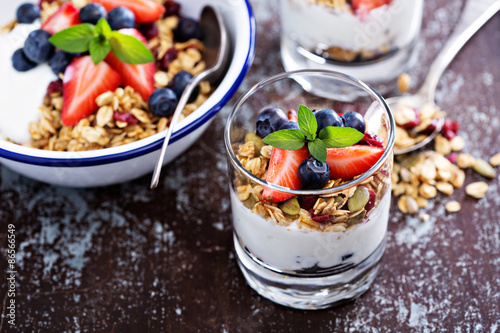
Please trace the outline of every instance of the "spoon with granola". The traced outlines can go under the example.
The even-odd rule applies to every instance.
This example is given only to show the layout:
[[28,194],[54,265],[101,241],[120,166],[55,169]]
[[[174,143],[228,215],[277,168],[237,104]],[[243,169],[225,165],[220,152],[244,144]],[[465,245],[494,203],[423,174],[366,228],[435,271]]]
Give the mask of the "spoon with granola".
[[467,41],[500,9],[500,0],[482,0],[480,1],[467,1],[461,17],[453,33],[431,66],[422,86],[414,95],[393,97],[386,100],[393,112],[396,126],[395,154],[404,154],[419,149],[431,141],[443,128],[445,112],[441,111],[434,101],[436,88],[440,78],[444,71]]

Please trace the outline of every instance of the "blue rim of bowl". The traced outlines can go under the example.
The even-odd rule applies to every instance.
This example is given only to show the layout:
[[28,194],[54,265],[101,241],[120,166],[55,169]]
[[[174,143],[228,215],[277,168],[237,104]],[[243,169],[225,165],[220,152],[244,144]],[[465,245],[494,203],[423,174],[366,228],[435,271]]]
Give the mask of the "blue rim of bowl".
[[[118,162],[134,158],[160,149],[163,143],[163,138],[144,146],[129,151],[103,156],[83,158],[52,158],[28,156],[0,148],[0,158],[3,158],[27,164],[54,167],[75,167],[96,166]],[[171,144],[181,139],[200,127],[208,121],[219,112],[222,107],[233,97],[246,75],[253,61],[255,53],[256,34],[255,19],[249,0],[245,0],[247,8],[248,14],[250,33],[250,43],[244,64],[240,73],[230,88],[222,98],[210,109],[204,114],[194,121],[179,130],[174,132],[170,141]]]

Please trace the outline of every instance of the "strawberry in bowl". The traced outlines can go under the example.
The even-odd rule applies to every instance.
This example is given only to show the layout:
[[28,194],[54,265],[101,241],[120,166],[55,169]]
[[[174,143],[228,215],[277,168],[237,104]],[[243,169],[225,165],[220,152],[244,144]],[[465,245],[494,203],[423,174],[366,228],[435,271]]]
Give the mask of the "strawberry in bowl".
[[[3,108],[5,122],[0,127],[0,162],[13,167],[21,163],[30,167],[18,169],[30,177],[59,185],[82,187],[107,185],[138,177],[152,170],[156,154],[179,98],[190,79],[205,69],[203,57],[203,31],[197,20],[205,1],[193,4],[182,1],[125,0],[59,1],[42,0],[39,4],[21,5],[20,1],[13,1],[17,6],[11,11],[17,14],[16,19],[2,29],[5,33],[0,35],[2,70],[6,74],[0,81],[0,97],[6,102]],[[241,27],[233,28],[233,16],[228,24],[237,33],[230,37],[234,47],[232,60],[228,70],[228,76],[215,86],[206,81],[201,83],[193,93],[181,116],[172,138],[172,154],[165,159],[166,164],[189,147],[208,126],[208,122],[229,99],[241,82],[251,62],[254,42],[253,15],[245,0],[235,2],[237,16],[242,22]],[[87,175],[90,170],[98,168],[111,175],[105,179],[93,179]],[[46,165],[54,167],[53,176],[48,177],[34,170]],[[82,177],[61,177],[60,169],[86,175]],[[123,168],[118,174],[109,165],[125,165],[130,161],[132,168]],[[226,6],[225,2],[217,0],[212,4],[216,7]],[[148,156],[143,163],[131,162],[144,155]],[[1,23],[7,23],[11,18],[0,15]],[[28,90],[31,98],[23,98]]]

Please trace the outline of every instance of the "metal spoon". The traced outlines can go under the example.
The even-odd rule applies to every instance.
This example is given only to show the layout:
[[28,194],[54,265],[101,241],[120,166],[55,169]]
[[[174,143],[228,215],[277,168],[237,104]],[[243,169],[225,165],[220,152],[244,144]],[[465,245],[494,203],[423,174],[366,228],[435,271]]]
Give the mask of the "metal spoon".
[[[426,103],[430,103],[434,105],[435,93],[440,77],[462,47],[500,8],[500,0],[468,0],[461,16],[460,20],[455,28],[453,33],[431,66],[427,76],[422,86],[414,95],[408,96],[401,96],[389,98],[386,101],[391,109],[394,111],[398,104],[402,103],[414,108],[419,108]],[[394,154],[403,154],[413,151],[422,147],[434,139],[435,136],[440,132],[444,122],[444,118],[441,118],[439,123],[434,131],[424,140],[413,146],[402,149],[395,149]]]
[[205,48],[203,55],[204,60],[208,68],[192,78],[185,88],[178,102],[165,136],[160,155],[155,166],[150,187],[152,190],[157,187],[166,151],[171,135],[181,113],[195,87],[203,80],[208,80],[213,83],[220,79],[225,72],[229,58],[229,42],[227,32],[222,19],[218,12],[212,6],[208,5],[203,8],[200,18],[200,24],[204,37],[203,41]]

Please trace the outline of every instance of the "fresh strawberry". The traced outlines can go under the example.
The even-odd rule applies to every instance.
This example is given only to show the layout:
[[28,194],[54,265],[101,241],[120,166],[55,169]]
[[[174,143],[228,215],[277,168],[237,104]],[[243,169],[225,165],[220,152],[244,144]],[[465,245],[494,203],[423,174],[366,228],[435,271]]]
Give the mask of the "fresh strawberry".
[[[148,101],[149,97],[155,91],[154,82],[154,75],[156,70],[154,62],[144,64],[134,65],[122,62],[111,51],[106,58],[106,62],[114,69],[120,73],[123,86],[130,86],[141,95],[144,101]],[[146,45],[146,39],[142,36],[138,30],[134,28],[122,29],[118,32],[135,37],[141,41]]]
[[[305,159],[309,157],[309,153],[306,147],[304,147],[298,150],[286,150],[277,148],[273,148],[266,177],[267,182],[292,189],[299,189],[303,186],[298,176],[297,171],[300,163]],[[272,202],[280,202],[289,199],[295,195],[275,190],[266,187],[263,192],[262,197],[264,201],[268,200]]]
[[79,9],[70,2],[65,2],[61,7],[42,24],[41,28],[51,34],[54,34],[62,30],[81,23],[79,17]]
[[65,70],[63,84],[63,104],[61,118],[64,125],[69,126],[74,126],[82,119],[87,117],[99,108],[98,107],[95,100],[99,95],[107,91],[114,91],[120,84],[120,75],[107,64],[102,62],[95,66],[90,56],[82,56],[74,59]]
[[341,178],[345,180],[350,179],[367,171],[378,161],[384,152],[384,148],[362,145],[353,145],[353,146],[342,148],[331,148],[327,149],[327,157],[326,161],[330,168],[330,179],[337,179]]
[[358,16],[363,17],[368,14],[371,10],[391,3],[392,0],[351,0],[351,4],[352,8]]
[[101,4],[108,12],[115,8],[120,6],[125,7],[132,11],[135,16],[136,22],[141,23],[148,23],[153,22],[159,19],[163,15],[166,10],[164,6],[159,4],[154,1],[150,0],[93,0],[93,2]]

